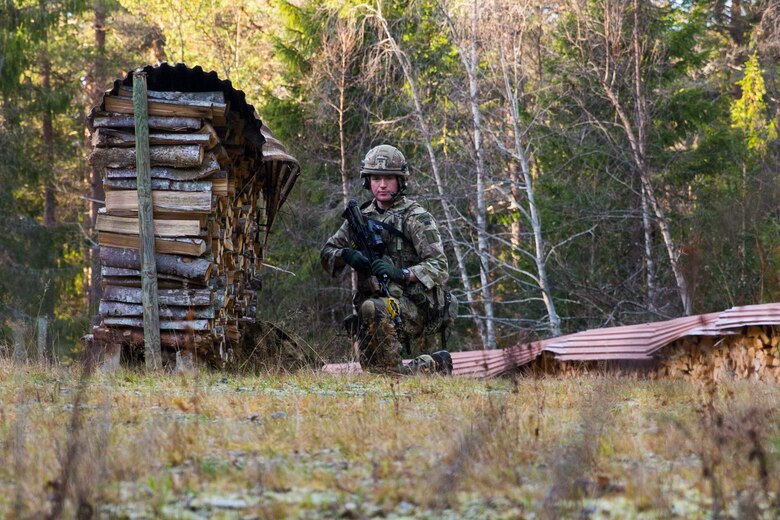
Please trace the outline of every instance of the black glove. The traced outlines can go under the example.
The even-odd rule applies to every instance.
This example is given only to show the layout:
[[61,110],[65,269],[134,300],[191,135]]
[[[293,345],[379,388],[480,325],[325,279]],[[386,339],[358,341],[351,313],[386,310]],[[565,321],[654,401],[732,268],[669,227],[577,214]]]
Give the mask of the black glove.
[[371,272],[380,279],[386,276],[391,280],[397,283],[401,283],[405,282],[405,277],[402,270],[393,266],[389,261],[380,258],[375,260],[371,264]]
[[342,250],[341,256],[345,262],[356,270],[361,271],[368,271],[370,267],[368,259],[360,252],[354,249],[348,248]]

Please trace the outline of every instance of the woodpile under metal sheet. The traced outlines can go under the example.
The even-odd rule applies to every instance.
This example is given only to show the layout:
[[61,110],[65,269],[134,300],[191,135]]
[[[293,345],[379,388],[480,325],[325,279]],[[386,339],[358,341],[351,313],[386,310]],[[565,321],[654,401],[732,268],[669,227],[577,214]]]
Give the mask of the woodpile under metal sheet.
[[[575,376],[587,373],[624,373],[646,377],[668,377],[703,380],[752,379],[780,382],[780,303],[735,307],[725,311],[644,324],[596,329],[490,351],[478,350],[452,353],[454,376],[491,377],[525,367],[531,372],[560,376]],[[356,373],[361,371],[358,363],[327,364],[323,370],[333,373]]]
[[[257,117],[253,107],[247,104],[243,93],[218,78],[216,73],[165,64],[146,68],[148,87],[149,137],[155,254],[159,295],[161,342],[164,347],[196,349],[199,355],[225,360],[242,336],[242,331],[256,320],[256,297],[261,284],[259,271],[265,257],[271,225],[299,175],[299,165]],[[88,117],[93,149],[88,161],[101,171],[106,200],[97,220],[103,293],[99,309],[100,324],[92,329],[95,342],[130,345],[143,343],[143,308],[141,300],[141,268],[132,91],[132,73],[117,82]]]

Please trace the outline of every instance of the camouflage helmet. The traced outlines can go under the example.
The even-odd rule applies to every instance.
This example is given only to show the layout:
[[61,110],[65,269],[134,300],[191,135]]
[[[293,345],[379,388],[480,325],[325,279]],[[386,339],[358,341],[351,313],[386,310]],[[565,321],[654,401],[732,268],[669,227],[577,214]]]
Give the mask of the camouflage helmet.
[[375,147],[368,151],[363,161],[361,161],[360,172],[361,179],[371,175],[396,175],[405,178],[409,178],[409,173],[407,169],[407,164],[404,155],[396,148],[392,146],[384,144]]

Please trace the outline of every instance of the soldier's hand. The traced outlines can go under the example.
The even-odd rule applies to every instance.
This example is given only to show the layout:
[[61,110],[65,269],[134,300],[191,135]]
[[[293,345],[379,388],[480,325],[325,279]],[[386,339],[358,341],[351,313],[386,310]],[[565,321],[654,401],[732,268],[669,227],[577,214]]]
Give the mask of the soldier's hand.
[[406,280],[402,270],[394,266],[387,260],[381,258],[374,260],[371,264],[371,270],[373,274],[379,278],[386,276],[391,280],[398,283],[402,283]]
[[361,271],[368,271],[370,267],[368,259],[361,253],[354,249],[346,248],[341,251],[341,256],[345,262],[356,270]]

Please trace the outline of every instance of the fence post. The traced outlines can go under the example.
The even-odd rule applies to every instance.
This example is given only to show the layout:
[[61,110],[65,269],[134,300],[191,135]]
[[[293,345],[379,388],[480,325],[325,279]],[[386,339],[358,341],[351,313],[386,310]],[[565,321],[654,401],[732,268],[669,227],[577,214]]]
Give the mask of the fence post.
[[28,360],[26,345],[26,331],[27,327],[24,320],[19,319],[13,321],[11,325],[12,329],[14,346],[13,349],[13,359],[15,364],[25,364]]
[[47,357],[48,324],[48,318],[45,316],[40,316],[37,320],[37,361],[40,363],[44,363]]
[[148,107],[146,73],[139,70],[133,73],[133,99],[135,130],[135,146],[139,221],[141,265],[145,360],[147,369],[159,369],[161,365],[160,329],[156,264],[154,255],[155,249],[149,146]]

